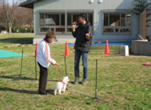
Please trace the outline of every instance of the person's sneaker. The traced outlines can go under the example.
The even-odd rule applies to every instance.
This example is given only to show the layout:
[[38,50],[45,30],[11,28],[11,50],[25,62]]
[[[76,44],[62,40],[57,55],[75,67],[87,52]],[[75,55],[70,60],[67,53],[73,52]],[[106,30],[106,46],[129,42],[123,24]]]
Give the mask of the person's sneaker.
[[79,78],[75,78],[74,84],[77,84],[79,82]]
[[87,80],[88,79],[83,79],[82,84],[86,84]]

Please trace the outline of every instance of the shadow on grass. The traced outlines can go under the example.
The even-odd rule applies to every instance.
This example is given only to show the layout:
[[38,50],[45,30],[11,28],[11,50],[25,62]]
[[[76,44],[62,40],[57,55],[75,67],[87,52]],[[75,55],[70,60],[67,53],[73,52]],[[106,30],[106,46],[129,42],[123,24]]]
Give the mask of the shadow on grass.
[[[16,76],[20,76],[18,75],[14,75],[12,76],[0,76],[0,78],[10,79],[15,80],[28,80],[35,81],[39,81],[39,79],[32,78],[26,77],[13,77]],[[58,82],[60,80],[49,80],[49,79],[46,81],[54,82]]]
[[5,88],[0,88],[1,91],[8,91],[21,93],[34,94],[38,94],[38,92],[36,91],[32,91],[24,90],[20,90],[11,88],[3,87]]
[[18,75],[16,75],[12,76],[0,76],[0,78],[10,79],[15,80],[35,80],[35,78],[22,77],[13,77]]
[[13,43],[26,44],[32,44],[33,43],[32,39],[33,41],[33,38],[5,38],[7,39],[2,39],[1,38],[0,43]]
[[[1,91],[8,91],[20,93],[33,94],[38,94],[38,91],[35,91],[23,90],[16,89],[4,87],[5,88],[0,88]],[[48,90],[50,95],[51,93],[53,95],[54,94],[54,90]]]
[[73,81],[69,81],[69,83],[74,85],[78,84],[82,84],[83,86],[83,83],[81,82],[79,82],[75,84],[75,82]]

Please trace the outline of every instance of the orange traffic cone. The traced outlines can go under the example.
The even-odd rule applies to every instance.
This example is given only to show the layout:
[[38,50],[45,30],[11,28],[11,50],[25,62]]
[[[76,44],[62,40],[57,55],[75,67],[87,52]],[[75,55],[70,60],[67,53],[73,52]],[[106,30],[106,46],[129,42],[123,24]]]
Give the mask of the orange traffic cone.
[[109,48],[108,41],[109,40],[106,40],[105,53],[103,54],[108,55],[110,54]]
[[35,53],[35,57],[37,57],[37,55],[38,43],[36,43]]
[[65,52],[64,56],[70,56],[69,47],[68,46],[68,42],[66,42],[65,48]]

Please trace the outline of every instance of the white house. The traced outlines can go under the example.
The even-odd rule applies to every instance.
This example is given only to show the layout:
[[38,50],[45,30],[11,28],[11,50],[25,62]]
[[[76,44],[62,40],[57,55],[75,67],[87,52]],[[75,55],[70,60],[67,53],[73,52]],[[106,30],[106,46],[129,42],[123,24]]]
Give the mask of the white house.
[[33,43],[39,42],[44,36],[47,30],[51,30],[55,32],[57,39],[62,38],[63,43],[65,41],[73,42],[75,40],[74,39],[71,34],[72,30],[72,22],[77,21],[78,15],[81,13],[86,13],[88,17],[88,18],[92,25],[94,30],[93,41],[94,42],[103,42],[107,39],[111,42],[128,42],[133,40],[138,39],[138,37],[139,17],[134,14],[132,14],[132,1],[134,0],[28,0],[26,1],[21,3],[20,6],[22,7],[33,8],[34,10],[34,36]]

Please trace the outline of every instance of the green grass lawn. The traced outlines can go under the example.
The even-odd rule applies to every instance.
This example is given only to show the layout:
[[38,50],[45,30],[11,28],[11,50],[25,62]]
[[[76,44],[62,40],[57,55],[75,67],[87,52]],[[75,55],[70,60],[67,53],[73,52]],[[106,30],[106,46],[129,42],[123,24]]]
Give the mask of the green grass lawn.
[[32,44],[32,42],[34,35],[33,33],[14,33],[12,34],[0,34],[0,46],[3,46],[17,44]]
[[[49,66],[49,74],[48,79],[51,80],[47,82],[47,89],[51,91],[50,95],[44,96],[37,94],[38,86],[38,81],[32,80],[35,78],[34,69],[34,54],[35,46],[31,47],[5,48],[5,50],[21,53],[22,49],[27,56],[28,57],[24,57],[23,64],[23,69],[26,69],[32,72],[23,71],[27,74],[20,77],[16,76],[11,76],[20,73],[20,67],[21,59],[20,57],[8,58],[0,59],[0,110],[47,110],[151,110],[151,68],[149,67],[142,66],[142,63],[151,61],[151,58],[148,56],[138,56],[132,55],[125,57],[120,56],[119,52],[120,46],[110,46],[111,55],[103,55],[105,46],[92,46],[88,58],[89,73],[88,78],[88,83],[84,85],[79,84],[75,85],[69,82],[69,88],[66,92],[61,95],[54,96],[53,93],[56,84],[56,80],[61,80],[56,66]],[[64,57],[63,58],[64,50],[64,44],[51,44],[50,47],[53,54],[56,60],[60,65],[60,69],[63,77],[65,76]],[[103,98],[111,97],[108,100],[93,103],[93,98],[86,96],[70,91],[71,89],[87,94],[94,96],[95,92],[95,60],[98,59],[98,97]],[[71,56],[67,57],[67,68],[68,74],[70,81],[74,81],[74,51],[73,47],[69,47],[70,49]],[[83,74],[82,69],[82,62],[80,62],[80,82],[82,79]],[[28,38],[32,38],[33,34],[30,34]],[[22,37],[19,36],[19,38],[26,38],[26,36]],[[1,42],[1,46],[6,44]],[[9,38],[6,34],[6,38],[9,39]],[[16,37],[10,37],[16,39]]]

